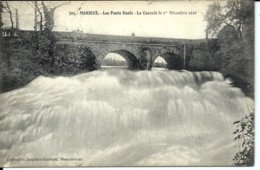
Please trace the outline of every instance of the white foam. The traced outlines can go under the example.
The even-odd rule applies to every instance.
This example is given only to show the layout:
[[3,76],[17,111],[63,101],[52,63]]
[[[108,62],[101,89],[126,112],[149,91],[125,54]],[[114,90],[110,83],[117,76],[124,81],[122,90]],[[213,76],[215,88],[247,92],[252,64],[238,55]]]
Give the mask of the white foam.
[[[187,165],[231,165],[233,156],[237,151],[236,144],[233,140],[232,132],[234,131],[233,122],[239,119],[245,114],[254,108],[254,100],[245,97],[241,90],[230,85],[230,81],[226,81],[220,73],[214,72],[200,72],[194,73],[185,71],[181,72],[173,71],[145,71],[135,72],[124,70],[105,70],[86,73],[72,77],[61,77],[51,78],[40,76],[24,88],[5,93],[0,95],[0,165],[9,166],[53,166],[62,164],[74,166],[80,164],[84,166],[118,165],[141,166],[164,165],[170,166]],[[73,155],[84,159],[79,162],[29,162],[5,161],[10,157],[31,157],[38,158],[73,157]]]

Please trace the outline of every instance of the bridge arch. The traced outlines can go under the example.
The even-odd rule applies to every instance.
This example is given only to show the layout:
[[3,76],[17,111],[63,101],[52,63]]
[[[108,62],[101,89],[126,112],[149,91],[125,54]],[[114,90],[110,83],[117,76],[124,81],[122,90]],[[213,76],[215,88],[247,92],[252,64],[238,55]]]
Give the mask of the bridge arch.
[[[130,52],[126,50],[115,50],[108,53],[108,54],[112,53],[117,54],[124,58],[127,63],[128,67],[128,69],[133,70],[138,69],[139,66],[137,57],[133,54]],[[106,56],[108,55],[104,55],[102,58],[102,61]]]
[[156,58],[161,57],[165,60],[167,64],[167,68],[169,69],[180,70],[184,69],[184,62],[182,57],[174,53],[164,53],[160,55],[159,55],[154,58],[153,59],[152,63],[154,66],[154,60],[155,62]]
[[157,57],[156,57],[153,63],[152,68],[166,68],[167,70],[168,66],[167,68],[167,63],[165,59],[160,56],[159,56]]

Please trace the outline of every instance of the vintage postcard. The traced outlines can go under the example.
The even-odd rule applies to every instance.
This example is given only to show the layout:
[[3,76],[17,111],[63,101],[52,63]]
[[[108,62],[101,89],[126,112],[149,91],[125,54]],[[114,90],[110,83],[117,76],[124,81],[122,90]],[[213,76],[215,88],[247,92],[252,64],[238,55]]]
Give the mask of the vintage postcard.
[[173,0],[171,1],[0,1],[0,167],[63,167],[182,166],[254,166],[254,109],[254,2],[250,0]]

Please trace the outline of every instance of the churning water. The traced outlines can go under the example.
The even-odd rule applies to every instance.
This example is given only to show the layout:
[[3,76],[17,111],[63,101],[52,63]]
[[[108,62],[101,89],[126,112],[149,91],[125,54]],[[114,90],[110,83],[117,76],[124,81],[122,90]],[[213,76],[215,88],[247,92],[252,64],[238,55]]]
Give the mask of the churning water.
[[[238,120],[251,110],[255,102],[244,96],[240,89],[231,86],[229,80],[225,80],[220,73],[214,72],[141,71],[136,72],[124,70],[115,70],[111,69],[86,73],[71,77],[57,77],[53,78],[40,76],[23,88],[6,93],[0,95],[0,165],[9,166],[54,166],[59,165],[72,166],[149,166],[162,165],[166,166],[195,165],[231,165],[234,154],[239,151],[239,144],[233,141],[234,121]],[[43,158],[52,160],[38,161]],[[71,161],[63,160],[59,158],[65,158]]]

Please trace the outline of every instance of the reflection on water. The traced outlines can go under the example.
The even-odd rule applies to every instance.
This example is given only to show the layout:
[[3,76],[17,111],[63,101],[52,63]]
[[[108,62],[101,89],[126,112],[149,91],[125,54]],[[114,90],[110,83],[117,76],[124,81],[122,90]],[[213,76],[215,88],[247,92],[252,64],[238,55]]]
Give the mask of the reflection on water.
[[[240,89],[232,87],[229,80],[225,80],[221,74],[216,72],[198,72],[194,73],[186,71],[181,72],[171,71],[133,71],[109,69],[87,73],[71,77],[58,77],[52,78],[40,76],[25,87],[0,95],[0,165],[9,166],[27,166],[31,165],[38,166],[70,165],[93,166],[146,166],[165,165],[169,166],[188,165],[231,165],[233,156],[238,150],[238,144],[234,142],[232,132],[234,131],[233,122],[241,118],[249,110],[248,105],[253,107],[254,102],[243,94]],[[6,158],[15,158],[82,158],[82,161],[12,161],[7,161]]]

